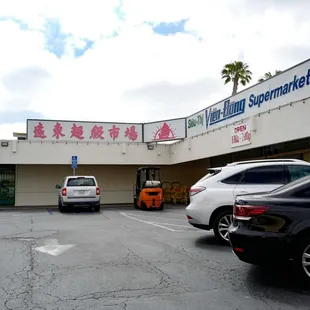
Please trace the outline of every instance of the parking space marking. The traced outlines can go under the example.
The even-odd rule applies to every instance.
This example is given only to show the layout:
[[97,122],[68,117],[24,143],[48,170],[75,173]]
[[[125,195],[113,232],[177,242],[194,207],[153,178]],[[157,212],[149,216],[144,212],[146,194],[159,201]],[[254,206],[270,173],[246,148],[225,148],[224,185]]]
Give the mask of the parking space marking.
[[160,223],[152,222],[154,223],[164,225],[172,226],[181,227],[185,228],[192,229],[192,227],[188,225],[187,226],[183,225],[174,224],[168,223]]
[[131,216],[146,217],[152,218],[161,219],[161,218],[170,220],[175,221],[179,221],[184,222],[184,221],[188,222],[187,221],[186,219],[179,219],[167,217],[155,216],[155,214],[151,215],[139,215],[144,212],[142,211],[141,211],[137,214],[125,213]]
[[176,230],[160,225],[153,222],[146,221],[133,217],[132,216],[125,213],[119,213],[122,215],[126,217],[143,223],[151,225],[165,229],[173,232],[177,231],[179,230]]

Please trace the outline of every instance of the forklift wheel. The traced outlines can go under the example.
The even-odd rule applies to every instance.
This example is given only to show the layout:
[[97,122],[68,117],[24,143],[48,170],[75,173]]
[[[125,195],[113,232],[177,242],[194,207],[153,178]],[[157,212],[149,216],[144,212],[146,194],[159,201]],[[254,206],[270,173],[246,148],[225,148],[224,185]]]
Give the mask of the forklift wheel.
[[138,209],[137,200],[138,199],[134,199],[134,208],[137,209]]
[[159,208],[160,212],[162,210],[164,210],[164,203],[162,202]]

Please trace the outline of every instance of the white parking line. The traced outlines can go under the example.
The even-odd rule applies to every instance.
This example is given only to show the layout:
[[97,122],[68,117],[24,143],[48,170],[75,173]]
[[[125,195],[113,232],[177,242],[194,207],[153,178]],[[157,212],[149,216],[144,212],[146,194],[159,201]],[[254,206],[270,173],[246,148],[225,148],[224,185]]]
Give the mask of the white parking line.
[[[140,215],[140,213],[137,214],[125,213],[131,216],[146,217],[160,219],[162,218],[163,219],[175,221],[187,222],[187,219],[186,218],[182,219],[179,219],[167,217],[159,216],[155,216],[155,214],[151,215]],[[141,213],[143,212],[142,210]]]
[[162,228],[167,230],[175,232],[176,230],[160,225],[153,222],[145,221],[131,216],[125,213],[119,213],[122,215],[131,219],[147,224]]
[[[192,227],[188,225],[189,226],[175,224],[167,223],[160,223],[158,224],[164,225],[173,226],[186,228],[191,229],[193,229],[193,227]],[[153,222],[151,223],[155,223],[157,224],[159,223]]]

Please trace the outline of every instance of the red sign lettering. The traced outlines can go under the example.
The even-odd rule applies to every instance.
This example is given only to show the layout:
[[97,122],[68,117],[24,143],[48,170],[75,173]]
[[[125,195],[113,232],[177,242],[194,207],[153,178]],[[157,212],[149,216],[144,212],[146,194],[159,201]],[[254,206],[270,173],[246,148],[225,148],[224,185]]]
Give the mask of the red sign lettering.
[[38,138],[45,139],[47,136],[46,137],[45,132],[43,124],[40,122],[38,122],[38,125],[34,127],[33,134],[34,132],[34,138]]
[[134,124],[133,127],[132,125],[129,129],[128,126],[125,132],[125,137],[128,137],[129,140],[134,141],[138,138],[138,134],[136,130]]
[[111,129],[109,129],[110,135],[110,137],[114,140],[118,138],[119,134],[120,128],[119,128],[114,125],[113,125]]
[[57,122],[54,127],[53,130],[53,136],[51,137],[55,137],[57,140],[61,137],[63,137],[66,135],[62,133],[63,128],[60,123]]
[[71,129],[71,137],[69,138],[73,138],[74,137],[80,140],[83,140],[84,139],[83,132],[83,126],[78,126],[74,123]]
[[96,125],[92,128],[91,133],[90,139],[99,139],[103,140],[104,139],[103,135],[104,133],[103,126],[98,126]]

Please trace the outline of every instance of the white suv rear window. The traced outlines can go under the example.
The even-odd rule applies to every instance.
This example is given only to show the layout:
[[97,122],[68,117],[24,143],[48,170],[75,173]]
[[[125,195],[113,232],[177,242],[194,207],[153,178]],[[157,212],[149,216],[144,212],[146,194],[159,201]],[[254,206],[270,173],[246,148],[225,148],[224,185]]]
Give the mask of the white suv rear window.
[[216,175],[217,174],[221,172],[221,168],[216,168],[212,169],[209,169],[209,173],[199,180],[198,182],[202,182],[207,179],[211,177]]
[[96,186],[95,181],[93,178],[79,177],[81,178],[69,178],[67,182],[67,187],[84,186]]

